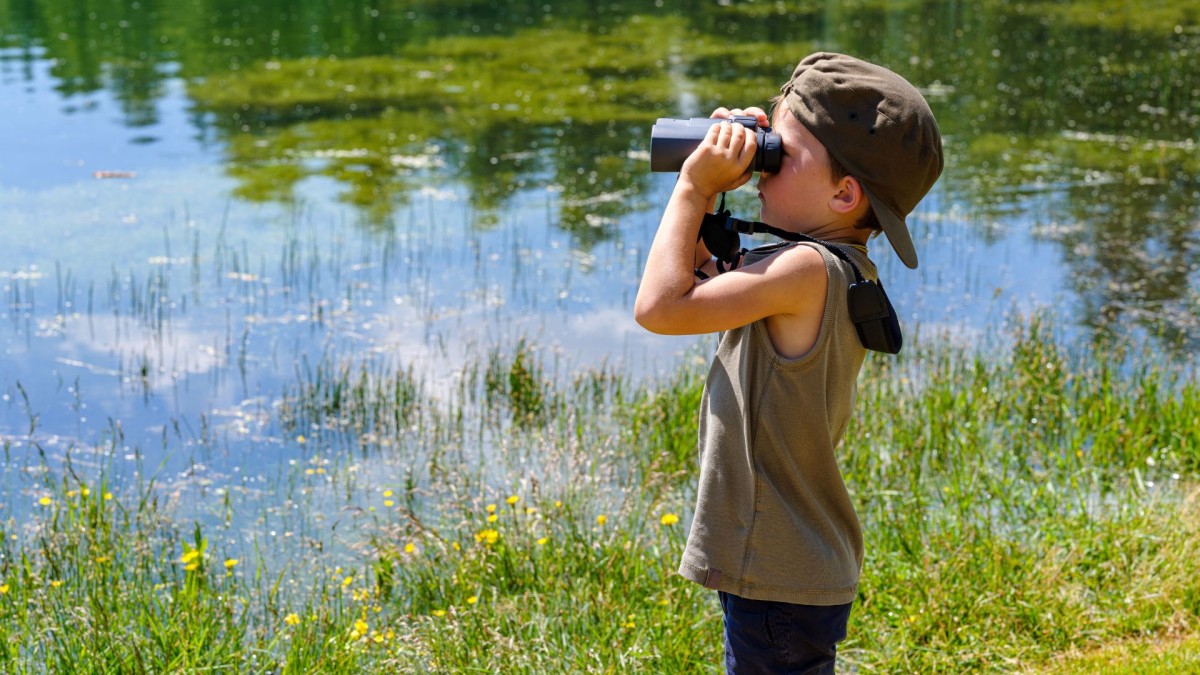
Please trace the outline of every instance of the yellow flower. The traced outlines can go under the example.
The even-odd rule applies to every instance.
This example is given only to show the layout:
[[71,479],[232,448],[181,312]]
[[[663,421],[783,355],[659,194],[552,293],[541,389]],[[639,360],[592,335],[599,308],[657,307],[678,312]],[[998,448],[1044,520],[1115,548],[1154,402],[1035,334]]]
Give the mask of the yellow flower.
[[497,515],[493,513],[486,518],[487,523],[493,523],[497,521],[498,520],[498,516]]
[[507,498],[506,502],[510,505],[515,505],[521,498],[517,495],[512,495]]
[[190,563],[185,566],[185,571],[193,571],[197,570],[199,566],[198,563]]
[[90,491],[88,488],[84,487],[80,491],[82,496],[86,497],[90,495]]
[[113,494],[110,492],[105,492],[103,496],[104,500],[108,501],[113,499]]
[[6,594],[10,591],[10,586],[6,583],[4,584],[0,584],[0,595]]
[[665,526],[669,526],[677,524],[679,522],[679,518],[676,514],[672,513],[665,513],[660,519],[660,523]]
[[343,588],[349,586],[353,581],[353,576],[348,576],[343,579],[342,584]]
[[385,500],[384,502],[384,506],[389,508],[395,505],[393,500]]
[[240,559],[227,559],[223,562],[226,569],[231,569],[240,563]]
[[458,542],[452,542],[451,547],[454,551],[458,551],[462,549],[461,548]]
[[61,586],[64,582],[60,580],[52,580],[50,583],[52,587],[56,588]]
[[436,617],[443,617],[446,615],[446,611],[441,609],[437,609],[432,611],[432,615]]
[[303,444],[307,441],[304,435],[298,435],[296,439],[297,443]]
[[601,514],[596,517],[596,523],[600,526],[604,526],[608,520],[606,515]]
[[536,542],[536,544],[540,546],[544,545],[549,542],[549,538],[547,537],[540,537]]
[[490,514],[495,512],[497,507],[496,508],[496,504],[488,504],[486,507],[486,511]]
[[38,503],[43,506],[47,506],[52,505],[53,501],[49,496],[44,496],[40,498]]
[[563,502],[561,500],[557,500],[553,503],[556,508],[560,508],[563,506]]
[[393,491],[389,489],[383,491],[382,495],[385,497],[390,497],[394,495]]
[[305,470],[305,474],[308,475],[312,475],[315,473],[315,469],[309,468]]
[[187,564],[192,562],[200,556],[199,551],[195,549],[192,549],[185,552],[181,557],[180,562]]
[[468,597],[466,601],[467,603],[472,605],[477,603],[478,601],[478,597],[473,595],[473,596]]
[[409,541],[404,547],[405,553],[413,553],[415,550],[415,545]]
[[293,626],[298,625],[301,621],[300,617],[295,613],[288,613],[284,618],[285,623]]
[[476,541],[490,545],[496,543],[499,537],[499,532],[494,529],[484,529],[475,535]]
[[368,631],[369,628],[368,623],[361,619],[355,620],[354,630],[361,634],[365,635]]

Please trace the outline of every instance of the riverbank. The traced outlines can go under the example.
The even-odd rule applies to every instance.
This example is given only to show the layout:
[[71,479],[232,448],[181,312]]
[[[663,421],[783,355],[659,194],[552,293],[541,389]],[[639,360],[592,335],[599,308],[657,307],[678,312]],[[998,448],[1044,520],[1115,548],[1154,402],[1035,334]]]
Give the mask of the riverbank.
[[[406,364],[358,363],[348,358],[303,370],[268,410],[277,428],[312,457],[266,478],[275,505],[239,499],[244,492],[211,484],[204,493],[172,495],[149,467],[133,482],[110,482],[101,450],[81,448],[61,463],[35,458],[25,470],[42,486],[22,495],[34,505],[31,518],[5,521],[0,556],[0,659],[4,672],[365,672],[378,671],[689,672],[714,670],[720,659],[719,613],[711,593],[673,575],[686,533],[694,487],[694,414],[703,381],[703,358],[687,359],[675,376],[635,385],[624,373],[601,369],[554,378],[537,345],[523,342],[464,367],[458,390],[434,397]],[[868,559],[840,664],[858,672],[982,672],[1069,667],[1108,645],[1177,640],[1194,654],[1200,615],[1200,394],[1193,370],[1124,345],[1061,345],[1041,318],[1016,321],[987,345],[958,345],[952,336],[918,335],[898,358],[870,357],[860,383],[859,413],[844,444],[841,464],[865,529]],[[404,480],[392,484],[376,479],[371,463],[382,457],[409,467]],[[248,503],[262,512],[236,513]]]

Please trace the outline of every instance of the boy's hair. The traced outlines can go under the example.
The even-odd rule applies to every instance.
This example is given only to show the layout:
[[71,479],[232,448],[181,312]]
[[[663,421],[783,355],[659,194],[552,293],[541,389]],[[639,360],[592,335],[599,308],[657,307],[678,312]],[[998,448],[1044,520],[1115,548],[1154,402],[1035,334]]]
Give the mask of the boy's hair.
[[936,120],[922,94],[902,77],[886,68],[845,55],[821,52],[804,57],[788,82],[781,87],[781,101],[829,152],[834,175],[852,175],[858,180],[870,203],[873,217],[906,267],[917,268],[917,255],[905,219],[936,181],[943,168],[942,143]]

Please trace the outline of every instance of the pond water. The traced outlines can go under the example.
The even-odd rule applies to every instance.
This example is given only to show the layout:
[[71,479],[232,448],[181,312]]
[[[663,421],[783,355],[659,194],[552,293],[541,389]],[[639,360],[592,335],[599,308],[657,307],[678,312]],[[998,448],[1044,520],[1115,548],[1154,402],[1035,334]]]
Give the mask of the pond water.
[[[649,130],[657,116],[704,116],[717,105],[763,105],[801,57],[815,50],[844,51],[887,65],[923,89],[938,118],[946,143],[947,171],[910,220],[921,259],[919,270],[907,270],[880,240],[873,253],[910,337],[938,333],[973,342],[994,333],[1010,313],[1055,308],[1059,328],[1074,339],[1101,341],[1131,332],[1182,359],[1200,345],[1200,66],[1200,10],[1192,1],[1164,1],[1147,8],[1112,2],[655,2],[351,2],[180,0],[105,0],[89,3],[0,0],[0,430],[7,453],[3,485],[10,514],[47,479],[24,468],[77,453],[77,463],[159,465],[164,483],[195,471],[197,448],[221,437],[220,452],[202,458],[218,480],[267,483],[275,468],[304,455],[272,422],[273,406],[302,369],[325,360],[372,359],[416,366],[432,387],[452,387],[465,362],[524,339],[564,369],[607,364],[647,376],[672,371],[697,339],[649,336],[630,317],[640,269],[674,176],[648,173]],[[734,210],[753,218],[752,194],[733,194]]]

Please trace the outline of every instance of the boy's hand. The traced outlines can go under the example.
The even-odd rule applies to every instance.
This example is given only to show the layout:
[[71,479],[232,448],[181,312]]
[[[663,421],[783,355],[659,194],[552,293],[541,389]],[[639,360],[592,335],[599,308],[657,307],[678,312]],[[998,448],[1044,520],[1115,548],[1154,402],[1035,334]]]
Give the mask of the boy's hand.
[[757,122],[760,127],[769,127],[770,123],[768,116],[761,108],[754,106],[743,109],[735,108],[731,110],[721,107],[713,111],[710,117],[717,119],[728,119],[737,116],[752,116],[756,118]]
[[[730,122],[718,122],[711,128],[691,156],[685,161],[681,171],[681,181],[686,181],[701,194],[709,197],[735,189],[748,182],[752,175],[750,168],[757,150],[757,137],[742,125]],[[712,114],[715,119],[727,118],[731,114],[754,114],[764,126],[765,115],[760,109],[752,108],[745,112],[739,110],[731,111],[721,108]]]

